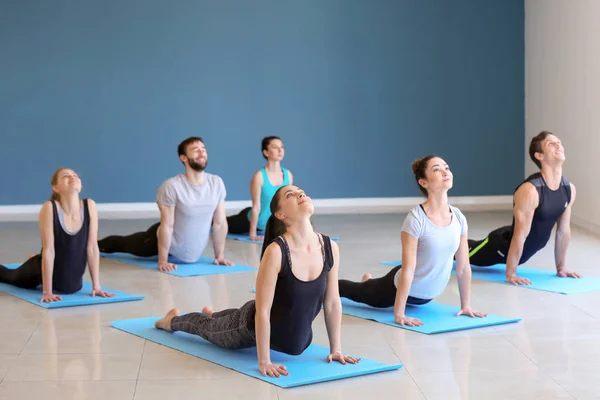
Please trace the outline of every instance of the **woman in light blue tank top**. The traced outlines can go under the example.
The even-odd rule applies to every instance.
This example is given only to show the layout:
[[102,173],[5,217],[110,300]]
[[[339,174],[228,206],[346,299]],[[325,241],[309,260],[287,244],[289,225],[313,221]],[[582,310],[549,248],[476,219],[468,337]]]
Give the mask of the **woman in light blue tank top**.
[[251,190],[252,206],[244,209],[239,213],[228,217],[227,220],[229,233],[236,234],[243,234],[248,233],[251,240],[261,241],[260,231],[264,232],[268,218],[271,214],[269,206],[272,199],[275,193],[280,187],[293,184],[293,175],[288,169],[281,167],[281,161],[284,156],[284,149],[283,144],[280,138],[275,136],[264,137],[261,144],[263,157],[267,160],[267,165],[256,172],[253,176],[251,182]]

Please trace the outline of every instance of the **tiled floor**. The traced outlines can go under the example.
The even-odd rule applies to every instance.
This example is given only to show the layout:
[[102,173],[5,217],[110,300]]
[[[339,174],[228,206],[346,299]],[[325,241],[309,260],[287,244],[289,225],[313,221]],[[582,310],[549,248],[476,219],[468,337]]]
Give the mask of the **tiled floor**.
[[[392,398],[403,399],[600,399],[600,292],[566,296],[474,280],[472,287],[473,306],[491,313],[523,318],[522,323],[430,336],[346,316],[343,317],[342,339],[344,350],[383,362],[403,362],[402,370],[290,389],[282,389],[216,365],[143,340],[110,327],[111,320],[159,315],[177,305],[183,312],[197,310],[207,304],[220,308],[240,305],[250,297],[256,273],[179,278],[102,259],[101,279],[104,285],[146,297],[144,301],[96,306],[46,310],[0,292],[0,399],[137,399],[282,399],[305,398],[342,399]],[[315,216],[315,226],[327,234],[341,237],[341,276],[357,280],[366,270],[377,276],[389,270],[380,261],[399,258],[401,249],[399,239],[403,215]],[[41,247],[36,223],[1,223],[0,228],[0,262],[18,262]],[[568,259],[570,268],[588,275],[600,276],[600,239],[574,228]],[[510,213],[467,213],[471,237],[482,237],[491,229],[510,220]],[[258,266],[259,246],[228,240],[226,255],[237,262]],[[99,235],[145,229],[152,221],[101,221]],[[528,264],[545,269],[553,269],[553,247],[552,242]],[[453,279],[438,301],[458,306],[457,282]],[[319,316],[314,325],[316,344],[328,345],[324,320]]]

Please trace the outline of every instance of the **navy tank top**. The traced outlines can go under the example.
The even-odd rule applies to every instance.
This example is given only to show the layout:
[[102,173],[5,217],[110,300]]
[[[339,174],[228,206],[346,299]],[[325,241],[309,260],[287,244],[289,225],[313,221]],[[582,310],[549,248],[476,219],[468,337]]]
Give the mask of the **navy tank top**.
[[81,228],[75,233],[66,232],[60,219],[57,204],[52,200],[53,212],[54,252],[55,254],[53,272],[53,290],[59,291],[65,293],[73,293],[82,289],[82,278],[87,265],[87,249],[89,229],[89,212],[87,199],[83,199],[83,218]]
[[275,239],[282,251],[282,264],[277,280],[270,317],[271,329],[271,349],[290,355],[299,355],[311,344],[313,336],[312,323],[322,308],[326,286],[327,275],[333,266],[333,256],[331,248],[330,238],[324,235],[319,235],[323,258],[323,270],[317,278],[311,281],[301,281],[293,274],[289,247],[284,237],[280,236]]
[[[559,188],[555,190],[549,188],[540,172],[529,176],[517,189],[525,182],[529,182],[534,185],[537,190],[539,197],[539,203],[534,213],[531,225],[530,231],[525,241],[521,258],[520,264],[527,262],[533,255],[546,246],[550,238],[552,230],[557,222],[564,212],[571,200],[571,187],[569,181],[564,177],[561,178],[561,182]],[[513,215],[513,220],[512,227],[514,232],[515,223],[515,219]]]

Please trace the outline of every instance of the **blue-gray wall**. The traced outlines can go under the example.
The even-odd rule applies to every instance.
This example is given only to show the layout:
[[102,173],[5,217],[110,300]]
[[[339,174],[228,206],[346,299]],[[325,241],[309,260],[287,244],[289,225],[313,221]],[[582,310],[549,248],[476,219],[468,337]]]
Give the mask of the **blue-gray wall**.
[[100,202],[151,202],[161,181],[182,171],[175,146],[188,135],[204,136],[209,154],[209,171],[224,177],[230,200],[249,199],[249,177],[263,164],[259,140],[266,135],[281,135],[287,152],[284,164],[313,198],[418,196],[410,166],[414,158],[435,151],[448,161],[456,177],[451,195],[509,195],[524,173],[524,0],[312,0],[166,1],[16,0],[0,2],[0,167],[1,175],[0,204],[36,204],[48,198],[50,176],[57,166],[67,165],[82,175],[86,195]]

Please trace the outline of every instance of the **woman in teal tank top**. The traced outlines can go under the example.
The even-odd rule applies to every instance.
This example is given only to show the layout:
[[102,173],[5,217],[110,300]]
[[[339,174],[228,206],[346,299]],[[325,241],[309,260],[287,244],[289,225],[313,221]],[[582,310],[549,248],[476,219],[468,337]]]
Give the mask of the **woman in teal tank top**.
[[281,167],[281,161],[284,156],[284,149],[282,141],[279,137],[273,136],[263,138],[261,146],[263,156],[267,161],[267,165],[254,173],[251,182],[251,190],[252,206],[244,209],[239,213],[228,217],[227,220],[229,233],[238,234],[248,233],[251,240],[264,240],[258,233],[265,230],[267,220],[271,214],[269,206],[272,199],[275,193],[280,187],[293,184],[293,175],[288,169]]

